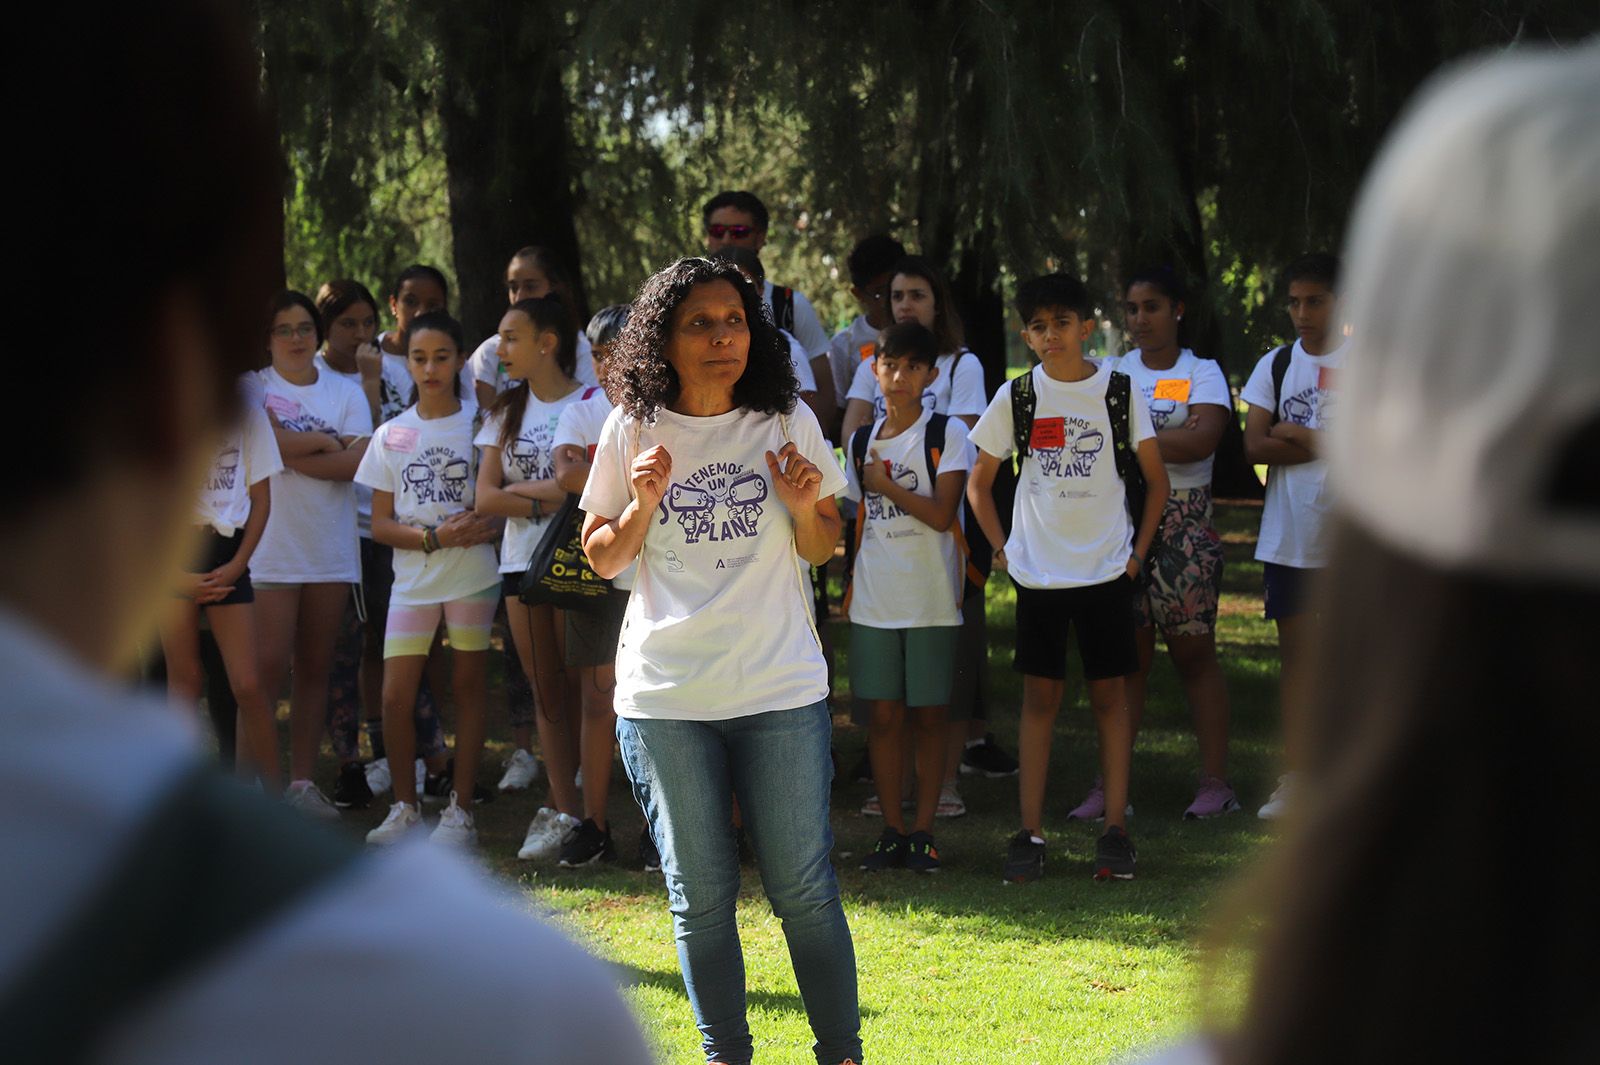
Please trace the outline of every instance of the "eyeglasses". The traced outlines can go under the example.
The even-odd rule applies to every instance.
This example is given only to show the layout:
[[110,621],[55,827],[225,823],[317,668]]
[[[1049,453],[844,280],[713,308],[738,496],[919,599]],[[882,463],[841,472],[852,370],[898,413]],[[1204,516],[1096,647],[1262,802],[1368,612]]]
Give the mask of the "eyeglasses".
[[271,331],[271,335],[277,339],[286,340],[296,338],[305,338],[314,336],[316,331],[315,324],[308,322],[304,322],[296,326],[284,325],[274,327]]
[[748,225],[709,224],[707,228],[709,236],[715,239],[722,239],[727,236],[736,239],[743,239],[755,232],[755,227]]

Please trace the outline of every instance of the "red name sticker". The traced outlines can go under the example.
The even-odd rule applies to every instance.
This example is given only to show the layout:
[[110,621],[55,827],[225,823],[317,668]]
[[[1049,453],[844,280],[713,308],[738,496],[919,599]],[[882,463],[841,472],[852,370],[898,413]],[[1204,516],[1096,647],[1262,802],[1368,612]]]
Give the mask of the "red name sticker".
[[1321,390],[1328,391],[1334,388],[1336,376],[1336,371],[1331,367],[1319,367],[1318,372],[1317,388]]
[[417,445],[420,430],[404,427],[392,427],[386,435],[385,442],[385,448],[392,451],[407,453],[414,451]]
[[1064,447],[1066,443],[1064,417],[1036,419],[1033,424],[1030,439],[1030,449],[1056,449]]
[[281,419],[288,418],[298,418],[302,412],[300,404],[293,399],[276,394],[268,393],[265,398],[265,406]]
[[587,446],[587,459],[591,464],[593,463],[597,448],[597,444],[592,444]]

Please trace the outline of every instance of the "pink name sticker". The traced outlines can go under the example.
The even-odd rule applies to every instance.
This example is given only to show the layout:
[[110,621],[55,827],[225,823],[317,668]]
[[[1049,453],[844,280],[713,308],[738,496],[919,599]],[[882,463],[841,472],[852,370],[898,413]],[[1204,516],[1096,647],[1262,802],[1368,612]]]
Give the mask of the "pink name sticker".
[[301,405],[293,399],[276,394],[268,393],[265,399],[265,406],[281,419],[290,418],[298,418],[302,412]]
[[385,442],[385,449],[393,451],[407,453],[414,451],[417,445],[419,437],[419,429],[404,427],[392,427],[386,435]]

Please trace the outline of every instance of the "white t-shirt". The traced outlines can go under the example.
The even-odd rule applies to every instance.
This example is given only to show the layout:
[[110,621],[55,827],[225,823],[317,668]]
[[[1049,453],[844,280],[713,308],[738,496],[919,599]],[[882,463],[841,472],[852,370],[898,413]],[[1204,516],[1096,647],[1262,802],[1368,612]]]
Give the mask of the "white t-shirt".
[[[371,539],[371,507],[372,489],[364,484],[356,483],[357,519],[359,535],[365,539]],[[323,353],[319,352],[313,359],[319,371],[334,374],[362,388],[361,372],[344,372],[330,366]],[[392,383],[385,374],[380,374],[380,413],[390,402]],[[400,396],[394,395],[394,402],[399,403]],[[382,364],[386,372],[388,364],[385,360]]]
[[[542,402],[530,389],[519,433],[500,452],[503,484],[554,479],[554,437],[562,411],[585,395],[589,388],[581,386],[552,403]],[[520,573],[526,569],[556,509],[556,505],[546,503],[543,517],[508,518],[501,544],[499,572]],[[480,447],[499,447],[502,419],[498,414],[486,417],[474,443]]]
[[[582,448],[589,462],[593,462],[604,424],[614,407],[603,390],[594,389],[592,394],[568,405],[560,415],[552,444],[553,451],[569,444]],[[613,587],[623,590],[631,590],[636,580],[638,564],[636,559],[624,572],[611,580]]]
[[[281,583],[356,582],[360,577],[355,485],[351,482],[321,480],[286,468],[271,478],[272,507],[261,541],[249,564],[254,581]],[[265,409],[274,414],[285,430],[326,432],[341,437],[368,438],[373,430],[370,410],[363,390],[336,374],[318,372],[317,381],[303,387],[288,382],[270,366],[258,373]]]
[[[961,352],[939,355],[935,362],[940,374],[925,391],[923,397],[924,408],[953,416],[977,416],[983,413],[987,405],[983,368],[979,358],[964,348]],[[847,399],[873,402],[874,420],[882,420],[887,410],[874,371],[875,362],[869,359],[861,362],[857,368]]]
[[[662,409],[653,425],[642,427],[618,408],[607,420],[581,505],[588,514],[618,518],[633,497],[629,468],[638,453],[660,444],[671,454],[670,488],[649,519],[637,582],[629,599],[616,660],[615,712],[624,717],[720,720],[815,704],[828,694],[827,670],[811,618],[811,591],[794,546],[793,522],[770,486],[765,452],[777,452],[785,443],[781,417],[740,409],[712,417],[687,417]],[[823,473],[819,499],[837,495],[846,485],[812,411],[799,403],[786,419],[791,440]]]
[[789,344],[792,365],[799,385],[799,391],[803,393],[809,392],[814,393],[817,389],[817,382],[807,354],[794,335],[780,328],[780,332]]
[[[1317,568],[1327,565],[1329,550],[1327,523],[1333,499],[1325,484],[1327,467],[1324,459],[1302,464],[1269,468],[1256,554],[1258,560],[1296,568]],[[1295,341],[1277,409],[1281,420],[1319,430],[1326,428],[1332,403],[1332,389],[1335,376],[1345,360],[1348,343],[1319,357],[1306,353],[1300,341]],[[1259,360],[1240,395],[1247,404],[1270,410],[1274,407],[1271,351]]]
[[[827,353],[829,347],[829,337],[822,325],[819,317],[813,306],[804,294],[797,290],[791,289],[793,304],[793,334],[798,340],[808,359]],[[776,317],[773,301],[774,285],[770,280],[765,280],[763,292],[765,301]]]
[[836,400],[840,410],[846,406],[850,390],[860,364],[873,359],[880,330],[870,325],[864,315],[858,315],[847,327],[834,335],[830,343],[829,360],[834,379]]
[[[1023,466],[1014,504],[1012,532],[1005,546],[1011,576],[1023,586],[1036,589],[1079,587],[1105,583],[1125,573],[1135,531],[1127,510],[1126,489],[1115,468],[1112,428],[1104,400],[1112,371],[1102,363],[1089,378],[1076,382],[1055,381],[1039,366],[1032,370],[1036,402],[1030,453]],[[999,390],[969,437],[985,453],[1004,459],[1014,453],[1010,386]],[[1134,446],[1155,434],[1141,392],[1130,388],[1131,442]]]
[[[466,1047],[483,1060],[565,1065],[599,1061],[643,1065],[652,1059],[606,968],[528,912],[527,902],[496,886],[462,856],[416,843],[359,857],[327,885],[308,891],[117,1023],[93,1058],[102,1065],[263,1065],[289,1061],[317,1065],[353,1061],[413,1062],[458,1060]],[[88,905],[166,789],[205,755],[190,724],[159,700],[132,697],[41,637],[27,618],[0,611],[0,674],[7,678],[0,705],[7,741],[0,745],[0,853],[15,857],[0,885],[0,995],[25,977],[31,962]],[[444,913],[449,927],[436,935],[417,935],[417,928],[437,928]],[[93,773],[94,789],[75,784],[79,771]],[[426,1024],[395,1023],[397,1017],[427,1017]]]
[[[423,419],[414,406],[376,430],[356,474],[356,482],[393,494],[394,516],[399,523],[415,526],[437,526],[453,515],[474,507],[477,461],[473,442],[475,409],[464,405],[457,413],[443,418]],[[443,547],[431,553],[397,548],[393,553],[394,579],[390,602],[401,605],[421,605],[450,602],[483,590],[499,582],[494,549],[489,543],[465,547]]]
[[[1203,404],[1217,405],[1232,413],[1232,398],[1225,375],[1216,360],[1198,358],[1191,349],[1184,348],[1173,366],[1164,370],[1151,370],[1142,361],[1140,349],[1136,348],[1119,357],[1106,360],[1112,368],[1128,375],[1147,403],[1154,430],[1181,427],[1188,419],[1191,406]],[[1215,453],[1200,460],[1184,463],[1165,463],[1172,489],[1188,489],[1210,486]]]
[[262,405],[263,398],[255,374],[246,374],[240,381],[242,423],[229,432],[206,475],[194,511],[195,525],[210,525],[221,536],[230,537],[247,522],[251,509],[249,487],[284,470],[273,429]]
[[[858,521],[862,523],[860,546],[856,555],[849,619],[854,623],[879,628],[907,628],[961,625],[960,602],[964,579],[960,555],[952,531],[937,532],[878,493],[867,493]],[[907,430],[888,440],[877,439],[883,425],[881,419],[872,426],[868,453],[887,463],[892,480],[923,496],[934,497],[936,479],[930,479],[924,442],[926,427],[934,412],[925,410],[919,420]],[[971,469],[966,425],[957,418],[947,419],[945,444],[938,458],[937,475]],[[861,502],[864,492],[857,478],[850,440],[846,442],[848,497]]]
[[[485,339],[472,354],[465,369],[467,388],[472,389],[474,380],[493,385],[497,395],[505,391],[512,383],[498,357],[499,336],[497,332]],[[598,380],[593,361],[592,346],[586,334],[580,331],[576,335],[576,369],[574,378],[585,386],[597,386]]]

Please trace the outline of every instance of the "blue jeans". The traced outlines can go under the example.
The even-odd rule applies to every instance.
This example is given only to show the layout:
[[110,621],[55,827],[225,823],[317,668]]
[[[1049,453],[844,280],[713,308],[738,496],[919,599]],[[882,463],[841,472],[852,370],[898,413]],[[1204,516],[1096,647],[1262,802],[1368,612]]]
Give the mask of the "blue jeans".
[[820,1065],[861,1060],[860,1021],[853,945],[829,856],[833,843],[829,820],[831,722],[825,702],[715,722],[618,718],[617,728],[624,764],[661,856],[684,981],[708,1061],[745,1065],[753,1059],[753,1044],[747,1021],[744,962],[734,914],[741,874],[731,823],[734,794],[759,863],[764,890],[783,928],[801,997],[815,1038],[813,1049]]

